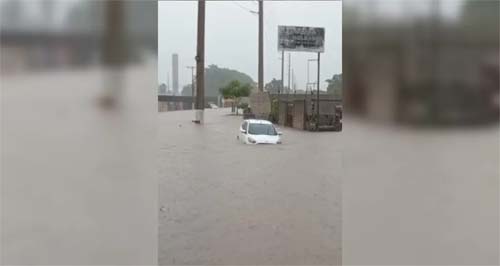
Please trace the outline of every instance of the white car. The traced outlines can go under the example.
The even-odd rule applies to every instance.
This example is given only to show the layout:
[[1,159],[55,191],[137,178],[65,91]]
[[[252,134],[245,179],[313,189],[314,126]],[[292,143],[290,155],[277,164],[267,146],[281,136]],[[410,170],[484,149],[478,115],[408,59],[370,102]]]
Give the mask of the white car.
[[246,144],[281,144],[281,132],[278,132],[272,123],[266,120],[248,119],[249,120],[244,120],[240,127],[240,131],[237,137],[240,141]]

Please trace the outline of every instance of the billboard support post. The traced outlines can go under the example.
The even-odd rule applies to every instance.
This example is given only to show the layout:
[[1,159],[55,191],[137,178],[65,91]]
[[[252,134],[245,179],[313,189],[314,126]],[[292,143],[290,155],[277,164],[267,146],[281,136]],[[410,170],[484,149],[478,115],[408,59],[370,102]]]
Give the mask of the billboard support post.
[[288,99],[288,95],[290,91],[291,87],[290,82],[291,75],[290,77],[291,71],[290,73],[291,69],[291,54],[289,51],[288,56],[288,74],[287,91],[287,101]]
[[282,89],[278,91],[278,95],[279,94],[283,93],[284,87],[284,57],[285,53],[283,49],[282,51],[282,55],[281,60],[282,60],[281,65],[281,88],[279,89]]
[[319,131],[319,127],[320,109],[320,70],[320,52],[318,52],[317,55],[318,55],[317,62],[317,69],[318,67],[317,76],[317,105],[316,103],[317,111],[316,130]]

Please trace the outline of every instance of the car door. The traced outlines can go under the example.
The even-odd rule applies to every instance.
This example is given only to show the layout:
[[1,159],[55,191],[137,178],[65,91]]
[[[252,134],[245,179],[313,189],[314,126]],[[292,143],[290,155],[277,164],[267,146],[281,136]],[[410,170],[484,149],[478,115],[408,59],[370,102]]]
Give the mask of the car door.
[[[239,132],[239,140],[244,143],[246,143],[246,139],[247,135],[246,133],[248,124],[245,120],[240,127]],[[244,132],[241,131],[246,131]]]

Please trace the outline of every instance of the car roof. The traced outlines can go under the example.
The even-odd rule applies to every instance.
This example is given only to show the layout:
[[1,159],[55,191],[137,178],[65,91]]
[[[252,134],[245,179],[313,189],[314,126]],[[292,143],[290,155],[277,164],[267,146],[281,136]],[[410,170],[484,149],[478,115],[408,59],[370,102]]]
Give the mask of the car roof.
[[248,120],[244,120],[249,123],[265,124],[273,124],[270,121],[258,119],[246,119]]

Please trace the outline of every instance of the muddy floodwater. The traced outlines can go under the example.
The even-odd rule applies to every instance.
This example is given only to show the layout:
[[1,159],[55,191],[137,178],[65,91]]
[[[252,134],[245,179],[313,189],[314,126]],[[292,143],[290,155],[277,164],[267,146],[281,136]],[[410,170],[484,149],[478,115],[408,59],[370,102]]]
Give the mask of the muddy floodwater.
[[379,123],[357,117],[345,116],[343,132],[307,132],[283,128],[284,144],[274,146],[246,146],[237,142],[235,137],[242,117],[228,116],[229,110],[206,110],[206,126],[196,126],[189,122],[195,115],[190,111],[159,113],[160,167],[159,208],[159,263],[164,264],[202,264],[311,265],[315,264],[378,265],[420,264],[424,265],[498,264],[499,203],[498,198],[499,178],[499,124],[474,127],[431,128]]
[[191,111],[159,113],[160,159],[159,264],[339,264],[341,260],[341,192],[342,160],[340,151],[336,149],[336,142],[341,133],[313,133],[283,128],[283,145],[250,146],[242,144],[235,140],[242,117],[228,116],[229,109],[206,110],[206,125],[198,126],[190,122],[194,115]]

